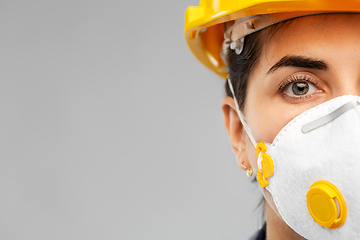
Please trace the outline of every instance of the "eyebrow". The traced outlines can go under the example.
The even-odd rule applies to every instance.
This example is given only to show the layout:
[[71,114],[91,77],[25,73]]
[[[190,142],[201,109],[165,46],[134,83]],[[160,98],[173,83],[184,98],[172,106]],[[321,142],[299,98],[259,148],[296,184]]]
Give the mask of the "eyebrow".
[[303,68],[314,69],[322,70],[326,70],[328,69],[328,65],[324,62],[319,60],[308,58],[301,56],[293,56],[289,55],[282,58],[267,71],[267,74],[272,73],[281,67],[285,67],[290,66]]

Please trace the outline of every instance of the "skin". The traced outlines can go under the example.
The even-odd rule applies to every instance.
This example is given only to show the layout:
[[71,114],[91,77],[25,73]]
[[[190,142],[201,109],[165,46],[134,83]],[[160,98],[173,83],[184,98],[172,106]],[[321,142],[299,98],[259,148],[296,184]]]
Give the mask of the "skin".
[[[302,17],[276,32],[265,44],[258,62],[250,75],[244,109],[243,113],[256,141],[271,143],[279,131],[292,119],[303,112],[333,98],[344,95],[360,95],[360,27],[360,14],[333,14]],[[237,113],[233,98],[225,97],[222,103],[225,126],[227,130],[232,148],[237,159],[238,165],[244,170],[251,168],[257,170],[255,149],[244,130]],[[271,199],[265,191],[267,222],[267,240],[293,240],[304,239],[290,228],[286,224],[277,213],[276,207],[271,203]],[[316,69],[310,67],[290,66],[282,66],[273,71],[268,71],[285,56],[300,56],[307,59],[318,60],[326,64],[327,69]],[[308,83],[309,91],[306,95],[298,95],[299,92],[294,92],[292,86],[300,86],[299,83]],[[289,83],[290,76],[295,76],[295,82]],[[280,85],[284,86],[279,90]]]

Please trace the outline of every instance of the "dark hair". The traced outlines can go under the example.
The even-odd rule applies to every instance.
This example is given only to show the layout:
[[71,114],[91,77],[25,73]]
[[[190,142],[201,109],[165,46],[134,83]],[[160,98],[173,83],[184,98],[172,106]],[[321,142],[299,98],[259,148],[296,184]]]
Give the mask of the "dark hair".
[[[290,20],[273,25],[265,29],[246,36],[245,35],[244,42],[244,47],[242,53],[239,55],[236,54],[234,50],[228,49],[226,58],[228,71],[229,73],[228,78],[230,79],[234,89],[234,94],[239,106],[240,110],[243,110],[245,104],[246,94],[249,78],[252,71],[256,65],[258,60],[260,57],[265,45],[278,30],[282,28],[282,26],[289,26],[295,19]],[[265,201],[262,196],[255,210],[259,210],[261,212],[260,217],[260,223],[263,224],[266,217],[265,209],[264,205]],[[227,80],[225,88],[227,96],[233,97]],[[253,182],[256,182],[256,179],[253,179]]]
[[[231,81],[232,85],[234,89],[234,96],[238,102],[240,110],[244,110],[243,109],[245,102],[246,92],[249,78],[250,74],[255,66],[261,54],[262,46],[262,40],[261,36],[263,31],[260,31],[244,37],[244,48],[241,54],[237,55],[234,50],[229,50],[226,58],[227,62],[228,72],[229,70],[228,76]],[[232,97],[233,97],[229,87],[228,81],[226,81],[226,95]]]
[[[233,86],[235,94],[235,97],[238,103],[240,110],[243,110],[245,103],[247,89],[249,77],[257,62],[260,57],[265,44],[267,43],[276,32],[284,26],[288,26],[296,19],[292,19],[287,21],[278,23],[271,26],[267,28],[249,35],[245,36],[244,41],[244,47],[242,53],[239,55],[236,54],[234,50],[227,51],[226,61],[227,61],[228,72],[228,76]],[[233,97],[231,92],[227,80],[225,88],[227,96]]]

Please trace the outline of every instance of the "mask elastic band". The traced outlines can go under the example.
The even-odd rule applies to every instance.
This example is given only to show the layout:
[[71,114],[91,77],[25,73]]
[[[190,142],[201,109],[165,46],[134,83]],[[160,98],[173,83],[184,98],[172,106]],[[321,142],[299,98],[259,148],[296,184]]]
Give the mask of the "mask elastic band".
[[263,152],[261,150],[258,156],[257,162],[258,170],[262,173],[263,173],[262,168],[262,163],[261,165],[262,160],[262,156]]
[[237,112],[237,113],[244,128],[251,141],[255,148],[256,148],[256,144],[257,145],[255,140],[248,125],[245,120],[245,118],[243,114],[240,110],[238,103],[236,99],[233,87],[230,79],[227,79],[228,83],[231,93],[232,93],[236,108]]

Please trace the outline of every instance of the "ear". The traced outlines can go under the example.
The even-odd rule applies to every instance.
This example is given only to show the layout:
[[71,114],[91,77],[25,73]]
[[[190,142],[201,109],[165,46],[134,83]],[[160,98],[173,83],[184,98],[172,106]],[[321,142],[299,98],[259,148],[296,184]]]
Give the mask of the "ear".
[[245,132],[243,126],[237,113],[236,106],[233,98],[228,96],[223,99],[222,104],[222,109],[224,116],[224,121],[225,127],[227,131],[233,151],[237,159],[237,162],[240,168],[247,170],[250,166],[250,165],[246,151],[245,138]]

